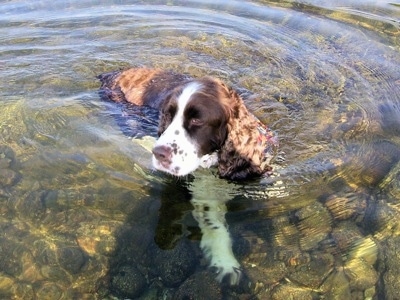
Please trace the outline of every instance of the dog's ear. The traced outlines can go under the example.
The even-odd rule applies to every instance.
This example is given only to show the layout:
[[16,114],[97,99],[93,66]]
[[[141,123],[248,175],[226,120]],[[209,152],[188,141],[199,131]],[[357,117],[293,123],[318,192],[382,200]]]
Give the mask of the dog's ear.
[[263,165],[265,147],[259,142],[260,134],[258,129],[259,123],[257,119],[247,110],[242,99],[235,90],[223,86],[226,90],[226,98],[224,102],[229,107],[228,133],[227,137],[223,146],[218,153],[219,157],[219,161],[218,170],[221,177],[234,180],[246,179],[252,177],[261,175],[265,171]]
[[249,179],[263,174],[263,170],[259,167],[255,165],[251,160],[239,154],[237,151],[233,150],[229,155],[229,157],[224,156],[223,151],[219,157],[218,172],[220,177],[232,180],[240,180]]

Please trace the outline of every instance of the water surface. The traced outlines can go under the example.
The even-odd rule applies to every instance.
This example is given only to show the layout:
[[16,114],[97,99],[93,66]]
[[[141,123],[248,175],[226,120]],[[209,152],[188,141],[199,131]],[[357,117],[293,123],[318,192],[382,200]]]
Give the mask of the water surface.
[[[0,229],[0,296],[6,299],[101,299],[109,298],[182,299],[186,297],[248,299],[285,299],[291,295],[297,299],[391,299],[400,297],[398,279],[400,264],[397,256],[400,246],[398,214],[400,197],[400,43],[400,3],[395,1],[165,1],[53,1],[11,1],[0,3]],[[275,176],[239,183],[231,183],[218,179],[212,171],[200,171],[182,181],[151,170],[149,148],[157,130],[157,118],[137,108],[122,107],[99,100],[97,74],[126,67],[142,65],[169,69],[197,76],[211,75],[224,80],[246,95],[254,93],[246,102],[250,110],[279,134],[280,143],[279,154],[274,162]],[[210,197],[227,200],[226,218],[233,241],[233,250],[245,274],[238,286],[220,284],[200,249],[201,232],[192,212],[191,196],[206,191]]]

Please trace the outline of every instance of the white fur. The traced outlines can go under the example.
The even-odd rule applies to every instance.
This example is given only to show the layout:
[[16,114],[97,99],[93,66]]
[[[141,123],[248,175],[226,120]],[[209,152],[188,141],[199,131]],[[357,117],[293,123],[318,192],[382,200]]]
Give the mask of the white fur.
[[[197,221],[202,232],[202,237],[200,246],[205,256],[210,262],[210,266],[217,269],[217,280],[222,281],[226,276],[232,285],[238,284],[242,274],[241,266],[234,256],[232,249],[232,242],[225,219],[226,207],[225,203],[230,199],[226,193],[226,189],[221,188],[216,190],[210,191],[210,186],[214,186],[215,182],[211,183],[204,179],[200,179],[192,186],[193,190],[193,197],[191,201],[194,207],[192,214]],[[184,111],[193,94],[201,88],[200,83],[192,82],[185,87],[177,100],[177,111],[171,123],[157,141],[154,147],[163,146],[174,149],[170,162],[164,164],[157,160],[154,154],[152,160],[153,166],[157,169],[178,176],[186,175],[201,167],[208,168],[218,163],[218,156],[216,152],[202,156],[198,155],[198,145],[195,140],[191,139],[183,126],[184,120]]]
[[216,268],[218,274],[216,279],[220,281],[227,276],[231,285],[235,285],[239,283],[242,274],[241,267],[234,255],[232,249],[232,242],[226,223],[225,218],[226,208],[225,201],[218,201],[217,199],[209,200],[199,200],[199,198],[193,198],[191,201],[194,207],[192,214],[198,223],[202,233],[202,237],[200,246],[207,259],[210,261],[210,266]]
[[214,152],[210,154],[207,154],[201,157],[201,162],[200,166],[204,168],[209,168],[213,166],[217,165],[218,161],[218,154],[215,152]]
[[216,164],[217,160],[216,154],[206,155],[200,157],[198,153],[198,146],[195,140],[190,138],[183,126],[185,109],[190,100],[192,95],[202,87],[198,82],[192,82],[185,87],[177,100],[178,109],[171,123],[157,141],[154,147],[161,146],[165,146],[176,149],[172,154],[171,163],[165,166],[153,155],[152,162],[154,167],[159,170],[178,176],[183,176],[192,172],[201,166],[208,168]]

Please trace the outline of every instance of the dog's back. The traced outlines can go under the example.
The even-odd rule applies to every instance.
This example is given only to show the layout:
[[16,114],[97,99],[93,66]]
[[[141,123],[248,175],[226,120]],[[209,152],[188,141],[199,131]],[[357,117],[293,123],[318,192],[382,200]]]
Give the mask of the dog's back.
[[138,68],[132,68],[126,70],[116,71],[102,74],[98,76],[101,82],[101,87],[100,89],[102,98],[103,98],[117,102],[128,102],[137,105],[144,105],[159,109],[164,101],[175,87],[176,87],[190,81],[192,79],[189,75],[178,74],[171,71],[167,71],[158,69]]

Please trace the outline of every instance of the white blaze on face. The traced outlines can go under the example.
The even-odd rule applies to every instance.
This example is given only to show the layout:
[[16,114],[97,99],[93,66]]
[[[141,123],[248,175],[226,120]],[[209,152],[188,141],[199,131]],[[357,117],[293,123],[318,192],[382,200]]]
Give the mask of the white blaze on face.
[[177,111],[171,123],[157,141],[154,148],[161,146],[168,147],[172,150],[171,159],[167,162],[162,162],[153,155],[152,161],[155,168],[162,171],[178,176],[184,176],[194,171],[200,166],[204,165],[204,159],[198,155],[198,145],[195,140],[191,139],[183,126],[184,122],[184,111],[193,94],[197,92],[201,87],[200,83],[192,82],[185,87],[177,100]]

